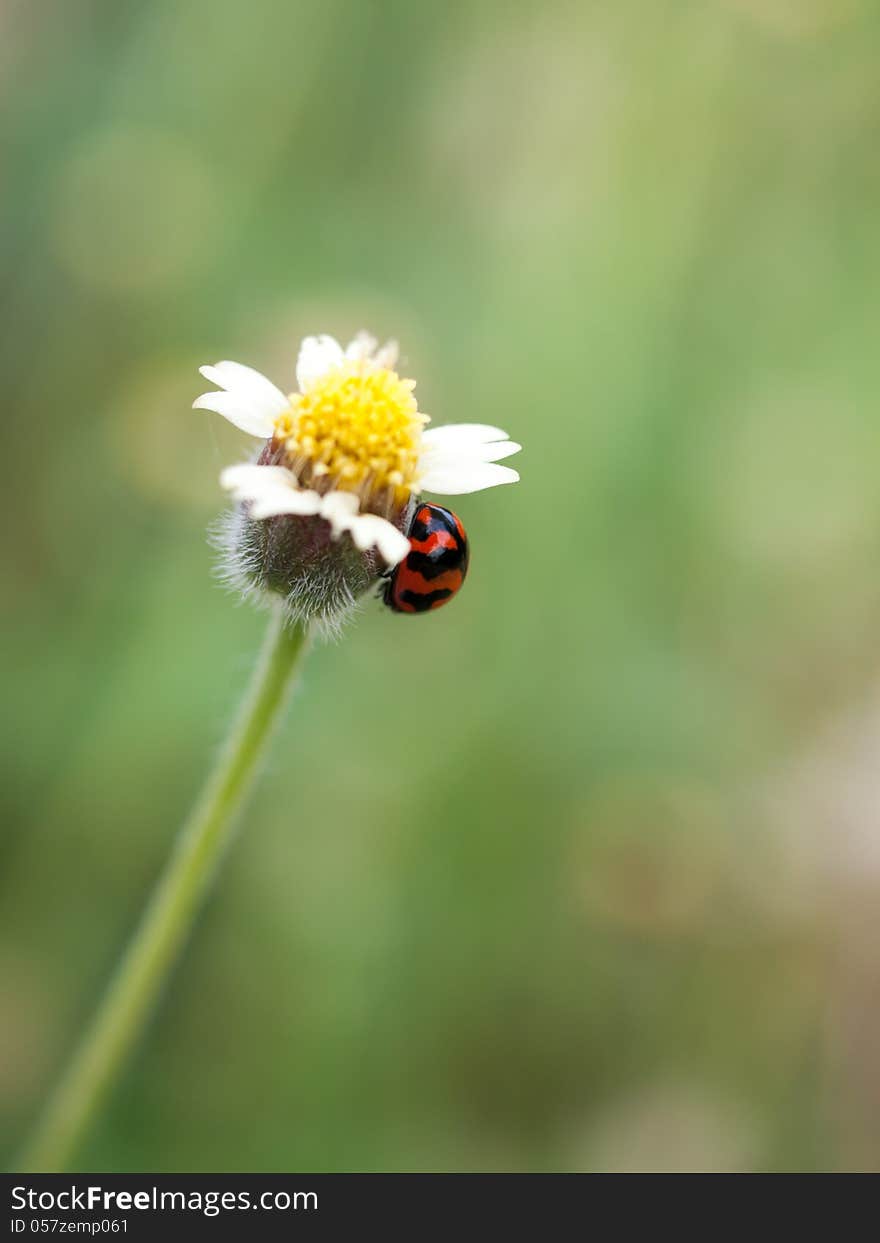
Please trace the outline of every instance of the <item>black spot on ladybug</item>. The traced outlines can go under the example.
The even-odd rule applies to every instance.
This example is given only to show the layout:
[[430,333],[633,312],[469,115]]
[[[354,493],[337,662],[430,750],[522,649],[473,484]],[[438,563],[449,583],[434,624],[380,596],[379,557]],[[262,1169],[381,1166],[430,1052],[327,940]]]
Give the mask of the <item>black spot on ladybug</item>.
[[412,612],[425,612],[437,607],[448,600],[455,593],[452,589],[447,588],[425,593],[416,593],[408,590],[400,593],[400,602],[412,605]]

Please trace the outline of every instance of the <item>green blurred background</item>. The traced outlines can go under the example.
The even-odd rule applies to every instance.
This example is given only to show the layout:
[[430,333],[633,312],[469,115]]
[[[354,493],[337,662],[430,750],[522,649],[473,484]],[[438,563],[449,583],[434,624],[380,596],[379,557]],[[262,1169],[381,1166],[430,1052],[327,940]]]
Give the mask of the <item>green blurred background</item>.
[[340,644],[317,649],[215,894],[119,1091],[77,1163],[82,1170],[315,1170],[866,1169],[880,1168],[880,424],[880,162],[880,10],[865,0],[742,0],[421,4],[396,0],[5,1],[0,6],[0,348],[5,522],[3,820],[0,883],[0,1140],[10,1158],[100,994],[230,717],[265,624],[216,585],[205,530],[224,506],[216,476],[247,444],[218,417],[191,410],[201,362],[237,357],[292,387],[297,340],[307,332],[394,334],[434,420],[498,422],[523,444],[521,485],[460,500],[474,550],[469,584],[454,607],[425,618],[395,618],[372,601]]

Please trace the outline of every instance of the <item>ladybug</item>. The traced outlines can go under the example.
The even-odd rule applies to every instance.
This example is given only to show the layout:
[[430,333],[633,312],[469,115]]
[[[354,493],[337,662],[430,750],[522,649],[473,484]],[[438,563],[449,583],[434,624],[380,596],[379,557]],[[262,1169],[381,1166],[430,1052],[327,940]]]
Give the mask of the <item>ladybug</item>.
[[454,513],[438,505],[423,503],[415,511],[407,533],[411,550],[391,572],[383,592],[384,603],[395,613],[421,613],[441,607],[453,597],[464,581],[468,567],[469,553],[467,537],[462,524]]

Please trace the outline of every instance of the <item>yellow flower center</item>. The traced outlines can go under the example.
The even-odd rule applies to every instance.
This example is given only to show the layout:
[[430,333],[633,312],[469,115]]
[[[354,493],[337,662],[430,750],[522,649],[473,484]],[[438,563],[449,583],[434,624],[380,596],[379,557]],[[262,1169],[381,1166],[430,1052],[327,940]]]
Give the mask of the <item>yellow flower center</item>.
[[290,408],[275,420],[275,438],[283,443],[290,466],[302,487],[326,491],[334,489],[358,492],[365,507],[385,513],[405,504],[416,482],[422,427],[430,419],[419,411],[413,392],[415,381],[401,378],[393,371],[361,360],[347,362],[312,382],[304,392],[291,395]]

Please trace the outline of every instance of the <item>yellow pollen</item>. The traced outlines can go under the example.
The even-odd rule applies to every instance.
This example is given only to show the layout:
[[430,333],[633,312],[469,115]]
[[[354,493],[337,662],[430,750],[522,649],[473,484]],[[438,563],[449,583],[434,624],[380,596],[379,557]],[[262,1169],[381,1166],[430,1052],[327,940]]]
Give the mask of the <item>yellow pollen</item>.
[[312,382],[304,392],[291,395],[289,409],[275,419],[275,438],[283,443],[289,464],[303,487],[326,491],[334,488],[358,492],[366,506],[379,512],[404,505],[416,481],[422,428],[430,419],[419,411],[413,392],[415,381],[400,378],[395,372],[358,359],[346,363]]

